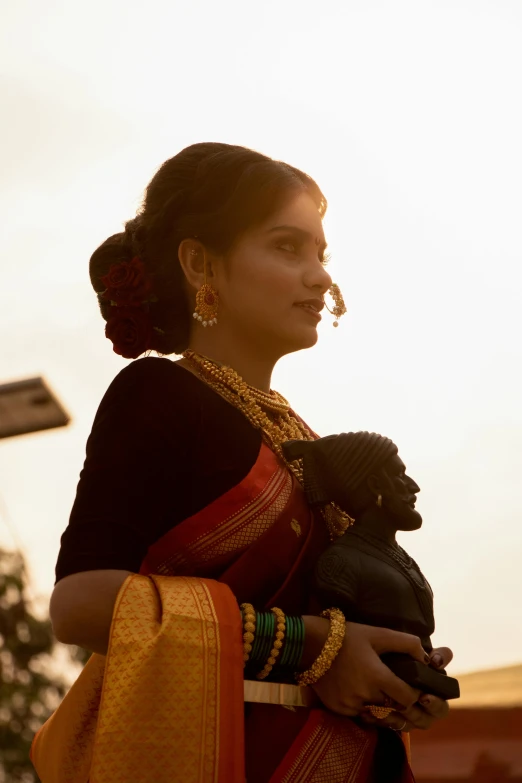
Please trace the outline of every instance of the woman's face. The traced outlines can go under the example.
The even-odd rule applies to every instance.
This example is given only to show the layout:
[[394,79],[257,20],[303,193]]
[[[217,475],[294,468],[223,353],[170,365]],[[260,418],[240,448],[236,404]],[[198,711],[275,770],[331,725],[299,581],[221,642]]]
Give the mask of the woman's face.
[[308,194],[304,192],[296,195],[263,223],[243,234],[227,255],[224,263],[217,265],[214,283],[219,295],[219,326],[251,344],[255,350],[276,357],[314,345],[317,340],[317,326],[320,320],[324,293],[330,288],[332,280],[323,265],[326,245],[321,218],[316,205]]

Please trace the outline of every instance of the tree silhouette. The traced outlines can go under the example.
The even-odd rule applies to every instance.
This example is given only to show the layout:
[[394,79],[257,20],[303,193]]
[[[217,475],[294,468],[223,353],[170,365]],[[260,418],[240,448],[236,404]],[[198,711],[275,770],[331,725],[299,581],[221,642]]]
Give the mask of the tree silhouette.
[[[52,655],[58,648],[67,649],[54,640],[50,619],[39,620],[33,615],[26,596],[27,580],[24,560],[20,552],[0,550],[0,783],[35,783],[39,780],[29,759],[29,751],[33,736],[58,705],[69,687],[64,675],[52,672]],[[85,663],[85,652],[77,649],[72,649],[66,653],[70,660]]]

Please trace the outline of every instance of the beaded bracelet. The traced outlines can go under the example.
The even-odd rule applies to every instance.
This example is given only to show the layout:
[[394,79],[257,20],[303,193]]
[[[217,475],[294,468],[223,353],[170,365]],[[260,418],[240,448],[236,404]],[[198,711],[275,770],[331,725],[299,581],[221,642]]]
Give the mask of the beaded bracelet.
[[285,619],[285,614],[277,607],[272,607],[271,609],[273,621],[277,620],[277,623],[275,637],[271,651],[267,661],[262,671],[255,676],[259,680],[265,679],[271,671],[276,662],[276,658],[277,658],[283,645],[283,641],[285,636],[285,628],[286,624]]
[[282,643],[275,648],[279,650],[279,657],[275,664],[285,677],[291,676],[293,680],[293,672],[299,667],[304,648],[305,629],[302,617],[285,616],[285,629],[283,638],[277,636],[272,644],[275,635],[282,632],[275,629],[275,617],[273,611],[263,612],[256,612],[250,603],[241,604],[243,629],[243,642],[244,660],[253,676],[256,672],[253,668],[266,661],[268,657],[278,657],[271,655],[271,648],[275,646],[275,640]]
[[271,645],[271,640],[274,633],[274,615],[270,612],[256,612],[256,632],[250,657],[250,664],[260,664],[265,661],[269,653]]
[[256,612],[256,632],[252,650],[250,658],[251,662],[256,661],[256,662],[261,660],[260,654],[260,650],[262,643],[264,639],[264,631],[265,617],[264,613],[260,613]]
[[321,617],[326,617],[330,619],[330,626],[327,638],[322,650],[318,657],[309,669],[302,673],[296,673],[295,678],[298,685],[310,685],[316,682],[328,671],[336,657],[342,645],[344,638],[346,626],[344,614],[338,608],[326,609],[321,613]]
[[240,608],[243,610],[243,625],[244,629],[243,638],[243,652],[244,668],[248,662],[252,649],[252,645],[256,628],[256,614],[252,604],[247,603],[243,603]]

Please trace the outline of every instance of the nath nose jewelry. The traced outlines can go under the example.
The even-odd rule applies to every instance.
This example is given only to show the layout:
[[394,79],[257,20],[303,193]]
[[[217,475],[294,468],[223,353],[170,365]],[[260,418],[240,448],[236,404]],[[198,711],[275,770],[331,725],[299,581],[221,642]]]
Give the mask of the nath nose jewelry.
[[334,306],[332,311],[325,302],[325,307],[335,318],[333,325],[334,327],[338,327],[338,319],[347,312],[347,311],[342,294],[338,285],[332,282],[332,285],[328,292],[332,297],[334,301]]

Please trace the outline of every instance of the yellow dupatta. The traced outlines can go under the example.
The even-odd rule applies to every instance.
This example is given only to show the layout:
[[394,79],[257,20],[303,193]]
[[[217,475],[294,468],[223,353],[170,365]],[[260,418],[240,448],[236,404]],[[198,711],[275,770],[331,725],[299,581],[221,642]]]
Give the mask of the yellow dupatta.
[[35,736],[31,751],[31,759],[43,783],[212,783],[244,783],[244,741],[242,631],[237,603],[228,586],[210,580],[187,577],[142,576],[133,574],[125,580],[116,600],[107,656],[93,654],[58,708]]

